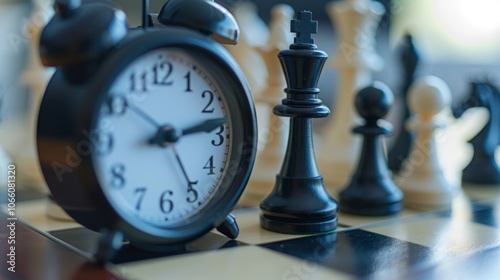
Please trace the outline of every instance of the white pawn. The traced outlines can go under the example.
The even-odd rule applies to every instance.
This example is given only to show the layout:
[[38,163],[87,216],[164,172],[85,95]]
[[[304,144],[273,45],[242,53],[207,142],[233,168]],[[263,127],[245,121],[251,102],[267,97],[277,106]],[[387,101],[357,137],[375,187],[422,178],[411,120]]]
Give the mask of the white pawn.
[[418,80],[410,87],[408,95],[408,104],[410,109],[414,114],[414,118],[408,121],[407,127],[410,131],[414,131],[416,136],[411,148],[409,156],[403,164],[400,174],[396,177],[395,182],[404,193],[404,205],[411,208],[428,209],[450,206],[454,193],[457,189],[446,180],[441,166],[438,159],[434,134],[435,130],[444,126],[435,116],[445,108],[450,106],[451,98],[450,90],[447,84],[442,80],[434,76],[428,76]]
[[338,48],[332,59],[333,65],[339,73],[338,84],[334,105],[332,111],[322,135],[322,147],[318,147],[317,152],[319,168],[326,182],[335,186],[343,186],[347,184],[357,163],[360,153],[361,137],[351,132],[352,128],[360,124],[360,120],[354,108],[354,102],[356,93],[373,82],[372,72],[379,70],[383,67],[383,61],[375,50],[375,36],[381,17],[386,11],[381,3],[371,0],[345,0],[332,2],[327,5],[327,11],[336,29]]
[[255,206],[259,204],[262,199],[272,191],[286,152],[286,144],[288,137],[289,123],[289,119],[276,116],[272,112],[274,106],[281,103],[281,101],[284,97],[284,89],[286,85],[285,77],[282,71],[280,62],[277,56],[280,51],[288,48],[293,42],[293,36],[290,32],[290,23],[294,15],[294,11],[291,6],[284,4],[278,4],[272,8],[271,12],[270,33],[269,39],[266,46],[258,49],[266,65],[268,74],[264,89],[261,93],[255,97],[257,104],[267,107],[264,112],[258,110],[257,117],[259,120],[259,144],[262,150],[257,156],[252,175],[240,203],[249,206]]
[[267,75],[267,71],[265,63],[257,51],[256,48],[264,46],[267,43],[269,35],[269,31],[267,26],[258,15],[256,5],[250,2],[240,2],[232,11],[232,13],[239,26],[241,32],[239,37],[238,44],[234,45],[225,45],[226,48],[236,60],[244,73],[249,83],[253,96],[255,97],[259,95],[265,87],[265,82]]

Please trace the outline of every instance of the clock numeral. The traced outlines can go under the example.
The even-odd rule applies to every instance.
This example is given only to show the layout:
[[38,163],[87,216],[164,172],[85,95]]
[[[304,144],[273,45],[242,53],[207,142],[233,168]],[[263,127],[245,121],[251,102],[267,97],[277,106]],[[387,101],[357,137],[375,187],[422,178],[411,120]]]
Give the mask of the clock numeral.
[[208,175],[212,175],[216,174],[214,172],[215,167],[213,163],[213,154],[209,159],[208,161],[203,168],[203,169],[207,169],[210,171],[206,174]]
[[120,116],[126,113],[127,107],[127,101],[125,97],[123,96],[111,96],[108,100],[108,102],[107,102],[109,114],[114,115]]
[[173,192],[169,190],[162,192],[160,199],[160,208],[163,213],[166,214],[170,213],[173,209],[174,205],[172,200],[167,197],[170,196],[170,198],[173,194]]
[[221,125],[217,133],[216,134],[218,137],[217,141],[212,139],[211,144],[214,146],[221,146],[224,142],[224,137],[223,132],[224,134],[225,126],[223,125]]
[[186,75],[184,77],[186,80],[186,88],[185,92],[192,92],[191,85],[191,73],[189,70]]
[[202,111],[202,113],[212,113],[214,112],[214,108],[210,108],[214,100],[214,95],[211,91],[207,90],[202,92],[202,98],[204,98],[208,97],[208,103]]
[[194,203],[198,198],[198,192],[191,186],[194,185],[195,185],[199,182],[197,181],[195,182],[191,182],[188,186],[187,192],[188,194],[188,198],[187,196],[186,201],[190,203]]
[[136,210],[140,210],[142,202],[146,192],[146,187],[139,187],[134,190],[134,194],[137,195],[138,195],[138,197],[135,208]]
[[152,69],[154,77],[153,84],[163,86],[167,86],[172,85],[173,81],[168,80],[171,75],[173,71],[173,66],[171,65],[173,64],[168,61],[162,61],[161,63],[154,65]]
[[113,146],[113,137],[111,133],[108,133],[100,131],[99,132],[95,134],[94,143],[96,149],[98,154],[101,155],[105,155],[109,154],[112,150]]
[[125,169],[124,165],[122,164],[117,164],[113,166],[111,170],[112,176],[111,186],[117,189],[119,189],[123,188],[126,182],[124,177]]
[[142,92],[146,92],[148,91],[147,84],[147,72],[145,71],[141,73],[143,74],[141,75],[137,76],[136,72],[133,72],[130,76],[130,91],[135,92],[137,91]]
[[[163,192],[162,193],[160,197],[159,206],[162,213],[166,214],[170,213],[173,209],[174,205],[172,199],[171,201],[170,197],[173,196],[173,192],[169,190]],[[139,187],[134,190],[134,195],[138,196],[137,197],[137,200],[135,206],[135,210],[140,210],[145,196],[147,191],[147,187]]]

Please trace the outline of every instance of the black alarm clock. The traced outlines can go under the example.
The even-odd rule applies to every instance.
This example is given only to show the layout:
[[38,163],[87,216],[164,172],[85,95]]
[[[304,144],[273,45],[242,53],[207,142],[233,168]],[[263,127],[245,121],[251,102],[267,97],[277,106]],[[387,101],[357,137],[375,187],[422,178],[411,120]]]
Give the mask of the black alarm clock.
[[75,220],[90,229],[104,233],[95,257],[98,262],[108,262],[126,238],[133,246],[156,250],[191,241],[216,228],[230,238],[236,238],[239,232],[234,218],[230,213],[235,206],[249,178],[256,154],[256,117],[249,87],[241,70],[229,54],[218,42],[237,43],[238,27],[232,16],[221,6],[210,0],[169,0],[158,15],[147,15],[143,28],[129,29],[123,12],[109,5],[95,2],[82,4],[77,0],[57,0],[56,6],[57,13],[43,31],[40,41],[40,55],[44,65],[58,67],[46,89],[40,108],[37,132],[37,148],[42,171],[54,199]]

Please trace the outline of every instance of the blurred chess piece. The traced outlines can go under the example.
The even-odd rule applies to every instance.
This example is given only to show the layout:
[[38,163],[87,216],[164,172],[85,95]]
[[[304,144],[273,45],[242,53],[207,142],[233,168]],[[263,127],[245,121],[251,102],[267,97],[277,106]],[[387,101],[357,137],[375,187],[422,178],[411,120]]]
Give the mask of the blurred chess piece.
[[29,95],[27,99],[29,103],[26,115],[25,116],[22,135],[25,141],[24,148],[13,154],[12,155],[14,162],[16,163],[19,174],[18,179],[18,185],[38,188],[45,185],[43,177],[40,170],[36,156],[35,139],[38,112],[42,96],[46,86],[50,78],[53,73],[53,69],[47,69],[41,63],[39,56],[39,38],[44,27],[48,22],[53,14],[52,0],[33,0],[33,9],[31,17],[30,24],[26,25],[26,33],[30,35],[30,45],[29,64],[22,76],[22,84],[26,85],[29,89]]
[[259,95],[265,87],[265,82],[267,75],[267,71],[265,63],[257,51],[256,48],[265,46],[268,40],[269,35],[269,31],[267,26],[257,14],[257,7],[252,2],[240,2],[232,11],[232,13],[239,26],[241,32],[240,33],[238,44],[234,45],[225,45],[226,49],[231,53],[241,68],[247,78],[254,97]]
[[[244,1],[237,4],[231,11],[240,28],[240,34],[238,43],[234,45],[225,44],[224,46],[232,55],[242,70],[248,81],[254,100],[259,96],[266,86],[265,82],[268,74],[266,65],[263,59],[257,50],[259,47],[263,47],[267,43],[269,36],[269,30],[267,26],[259,16],[257,12],[257,8],[254,3]],[[271,114],[267,104],[256,102],[255,105],[258,124],[258,128],[268,127],[268,121]],[[265,142],[259,134],[258,153],[262,151],[265,146]]]
[[[10,158],[6,153],[2,147],[0,145],[0,170],[2,170],[5,172],[1,172],[0,177],[0,192],[5,192],[7,190],[8,184],[8,175],[7,171],[9,166],[12,162]],[[3,193],[0,193],[0,197],[3,197]]]
[[482,127],[468,142],[473,149],[472,157],[469,162],[462,171],[462,183],[469,185],[486,185],[500,187],[500,166],[498,162],[500,151],[498,148],[500,145],[500,89],[490,81],[486,80],[475,80],[471,82],[471,89],[464,99],[453,106],[453,116],[456,118],[462,118],[463,114],[473,108],[481,108],[488,115],[483,127],[483,123],[479,118],[475,122],[475,127]]
[[385,9],[381,3],[370,0],[345,0],[338,2],[331,2],[327,7],[327,11],[336,29],[338,46],[338,51],[333,57],[333,65],[339,72],[338,87],[331,115],[322,133],[323,147],[318,147],[318,161],[321,172],[325,177],[327,184],[332,184],[336,186],[343,186],[347,184],[353,172],[360,153],[361,138],[351,133],[352,128],[362,123],[354,110],[354,101],[356,92],[372,83],[372,72],[383,68],[383,61],[375,51],[375,34]]
[[418,80],[410,87],[408,95],[408,106],[415,117],[407,122],[408,131],[415,131],[416,137],[412,144],[409,156],[404,162],[401,171],[395,180],[397,184],[404,193],[404,202],[407,207],[422,209],[429,209],[449,206],[452,201],[453,195],[457,188],[453,186],[446,180],[440,163],[438,159],[434,134],[436,129],[445,127],[436,116],[440,112],[447,107],[450,107],[451,99],[451,94],[448,85],[442,80],[433,76],[429,76]]
[[272,110],[275,105],[280,103],[283,96],[283,89],[287,86],[278,57],[278,54],[281,50],[288,49],[293,42],[293,36],[290,32],[290,23],[294,15],[294,9],[288,5],[282,4],[278,4],[272,8],[271,12],[270,33],[269,39],[266,45],[257,49],[261,55],[266,65],[268,76],[263,91],[255,97],[257,103],[265,107],[264,111],[256,117],[261,118],[259,129],[259,143],[266,142],[262,150],[257,156],[252,175],[241,200],[241,204],[252,206],[258,205],[262,199],[272,191],[276,180],[276,176],[279,172],[285,155],[289,129],[289,118],[281,118],[272,113]]
[[388,156],[388,164],[393,173],[397,173],[399,172],[404,161],[409,155],[411,144],[414,138],[413,133],[409,132],[406,126],[406,121],[412,117],[408,107],[407,97],[409,88],[414,81],[417,67],[420,61],[420,59],[414,43],[413,37],[407,33],[403,38],[402,50],[400,56],[400,61],[402,65],[402,88],[399,96],[402,109],[400,120],[401,119],[396,130],[397,135],[396,136],[393,145],[389,151]]
[[[7,189],[8,182],[7,178],[8,174],[7,173],[8,167],[12,162],[11,158],[7,154],[2,146],[0,146],[0,170],[4,170],[6,172],[1,172],[0,175],[0,192],[6,191]],[[4,89],[0,86],[0,127],[2,124],[3,114],[4,110],[3,103],[3,99],[6,93]],[[1,136],[5,137],[5,134]],[[1,198],[3,194],[0,194]]]

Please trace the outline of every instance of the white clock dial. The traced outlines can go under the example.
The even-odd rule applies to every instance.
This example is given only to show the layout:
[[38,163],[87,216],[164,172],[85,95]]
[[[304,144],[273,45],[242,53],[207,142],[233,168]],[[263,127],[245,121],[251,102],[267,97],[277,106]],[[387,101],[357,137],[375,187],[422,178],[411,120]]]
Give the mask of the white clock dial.
[[226,101],[215,79],[211,76],[210,71],[199,64],[184,50],[173,48],[167,48],[153,51],[141,56],[125,68],[114,82],[97,118],[94,134],[98,135],[99,143],[93,157],[100,184],[114,207],[127,215],[133,215],[154,226],[165,227],[181,225],[189,218],[203,209],[220,187],[222,179],[228,169],[231,147],[231,123]]

